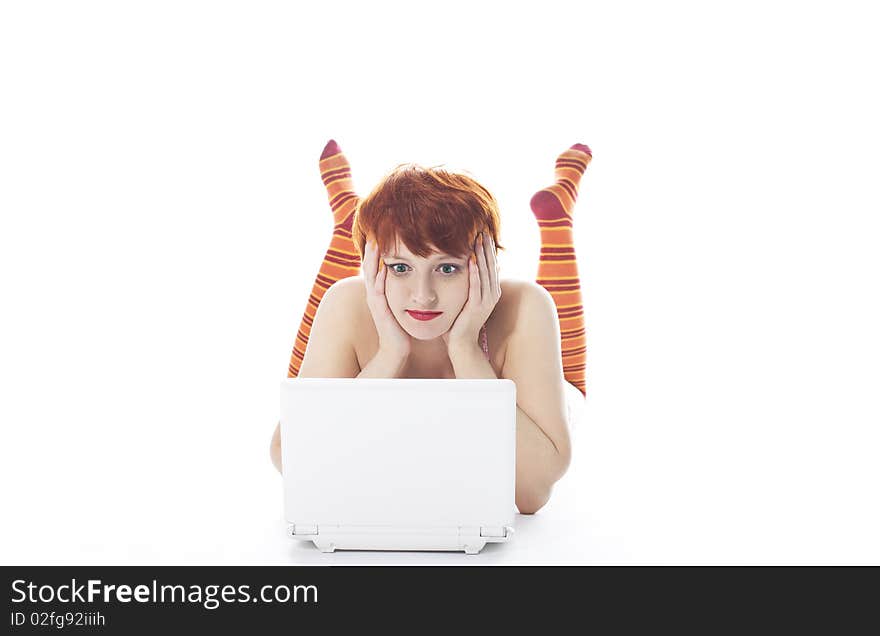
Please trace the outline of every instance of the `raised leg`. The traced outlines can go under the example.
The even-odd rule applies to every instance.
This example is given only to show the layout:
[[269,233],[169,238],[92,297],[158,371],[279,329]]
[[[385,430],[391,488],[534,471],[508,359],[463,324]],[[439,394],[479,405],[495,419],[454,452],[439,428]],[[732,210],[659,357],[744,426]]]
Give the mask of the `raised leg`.
[[357,275],[360,269],[360,257],[352,240],[352,225],[359,198],[354,191],[349,163],[337,144],[334,140],[330,140],[324,148],[319,164],[322,179],[327,190],[329,203],[334,217],[334,227],[330,245],[322,262],[307,303],[300,327],[297,333],[288,368],[288,377],[292,378],[297,377],[304,357],[314,317],[320,302],[327,289],[338,280]]
[[565,379],[585,395],[586,342],[582,300],[573,237],[573,213],[580,180],[592,158],[591,150],[584,144],[575,144],[556,159],[554,184],[536,193],[531,199],[530,206],[538,223],[541,237],[541,245],[536,282],[545,288],[554,299],[560,324],[562,364]]

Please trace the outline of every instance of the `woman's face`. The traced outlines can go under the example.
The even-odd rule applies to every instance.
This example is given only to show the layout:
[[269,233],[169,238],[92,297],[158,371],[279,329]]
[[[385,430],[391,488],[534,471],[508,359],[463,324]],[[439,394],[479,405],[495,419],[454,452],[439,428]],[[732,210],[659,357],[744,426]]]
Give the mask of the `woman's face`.
[[[467,300],[469,289],[467,256],[455,257],[436,252],[425,258],[414,255],[399,241],[396,248],[382,256],[388,271],[385,284],[385,293],[390,309],[400,325],[414,338],[420,340],[431,340],[441,336],[450,329]],[[432,318],[425,320],[431,313],[441,312]],[[416,313],[429,311],[429,315]]]

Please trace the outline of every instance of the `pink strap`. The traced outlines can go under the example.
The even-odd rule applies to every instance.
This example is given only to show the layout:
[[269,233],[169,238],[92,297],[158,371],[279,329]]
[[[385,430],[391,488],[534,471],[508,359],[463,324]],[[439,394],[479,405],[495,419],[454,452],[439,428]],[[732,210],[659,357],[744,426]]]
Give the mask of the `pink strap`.
[[480,346],[484,353],[486,359],[490,359],[488,347],[488,339],[487,330],[485,324],[484,324],[480,331],[479,338],[479,342]]

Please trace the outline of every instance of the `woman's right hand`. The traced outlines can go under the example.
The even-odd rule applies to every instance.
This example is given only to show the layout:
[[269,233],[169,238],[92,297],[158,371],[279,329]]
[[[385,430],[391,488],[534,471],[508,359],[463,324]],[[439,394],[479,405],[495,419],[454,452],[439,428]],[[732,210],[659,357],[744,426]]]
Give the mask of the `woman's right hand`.
[[411,337],[400,325],[390,309],[385,293],[385,283],[388,269],[382,260],[377,245],[368,240],[364,247],[364,257],[362,265],[366,289],[366,296],[368,305],[379,336],[379,350],[401,358],[408,357],[411,351]]

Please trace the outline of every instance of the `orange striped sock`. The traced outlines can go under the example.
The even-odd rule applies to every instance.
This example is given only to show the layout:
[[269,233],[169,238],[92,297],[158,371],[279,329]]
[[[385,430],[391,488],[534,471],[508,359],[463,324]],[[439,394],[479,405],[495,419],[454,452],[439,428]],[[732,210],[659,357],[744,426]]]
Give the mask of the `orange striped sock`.
[[321,177],[326,188],[331,209],[334,219],[334,227],[331,241],[314,283],[293,348],[288,369],[288,377],[293,378],[297,377],[304,357],[313,320],[320,302],[327,289],[338,280],[358,275],[360,267],[360,257],[352,240],[352,227],[355,211],[360,200],[354,191],[349,162],[334,140],[330,140],[323,150],[319,164]]
[[563,373],[565,378],[585,395],[586,342],[583,309],[572,228],[573,212],[580,180],[592,158],[591,150],[584,144],[575,144],[557,158],[555,166],[555,183],[532,196],[530,206],[538,222],[541,238],[541,247],[536,282],[545,288],[554,299],[560,324]]

